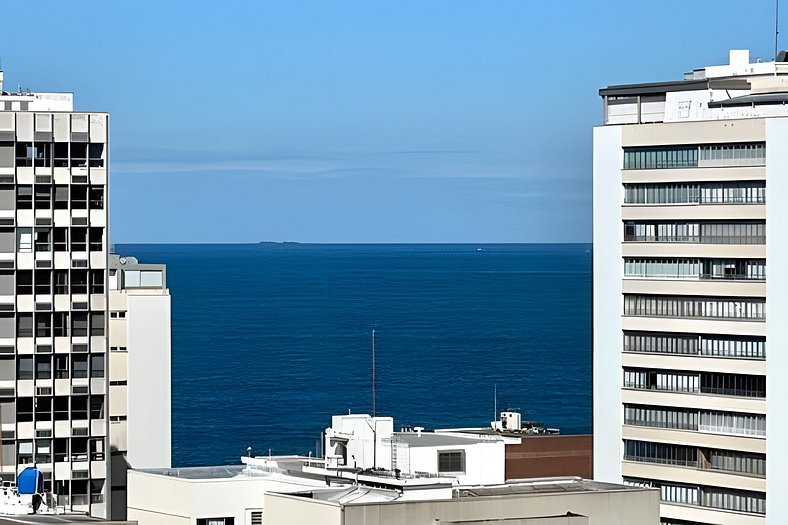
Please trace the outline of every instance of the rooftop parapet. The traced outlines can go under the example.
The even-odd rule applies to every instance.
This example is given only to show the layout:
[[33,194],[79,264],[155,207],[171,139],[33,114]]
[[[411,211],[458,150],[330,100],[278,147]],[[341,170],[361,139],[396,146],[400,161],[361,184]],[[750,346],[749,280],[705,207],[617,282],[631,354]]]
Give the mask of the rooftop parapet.
[[764,96],[747,98],[751,95],[772,95],[778,93],[788,93],[788,52],[782,51],[775,61],[765,62],[758,59],[751,63],[748,50],[730,50],[729,64],[708,66],[685,73],[683,80],[649,83],[607,86],[599,91],[604,107],[604,124],[608,125],[740,119],[779,116],[788,116],[788,107],[785,103],[785,97]]
[[28,89],[24,91],[19,87],[15,93],[8,92],[4,90],[4,73],[0,68],[0,111],[26,111],[49,112],[70,112],[74,111],[74,94],[69,92],[60,93],[32,92]]

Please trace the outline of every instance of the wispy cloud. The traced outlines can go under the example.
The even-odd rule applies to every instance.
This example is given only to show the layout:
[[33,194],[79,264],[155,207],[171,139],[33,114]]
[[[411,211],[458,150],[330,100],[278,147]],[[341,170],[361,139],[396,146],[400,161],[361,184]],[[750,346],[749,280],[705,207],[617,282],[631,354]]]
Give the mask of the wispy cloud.
[[197,152],[192,153],[176,151],[167,156],[165,152],[158,150],[147,154],[143,151],[121,155],[113,161],[113,172],[119,175],[215,172],[229,172],[253,174],[264,177],[294,179],[356,177],[384,174],[388,176],[405,178],[416,177],[467,179],[544,179],[557,180],[570,178],[557,167],[547,170],[529,165],[527,160],[481,151],[454,151],[450,150],[341,152],[318,155],[264,156],[241,158],[231,155],[224,157]]

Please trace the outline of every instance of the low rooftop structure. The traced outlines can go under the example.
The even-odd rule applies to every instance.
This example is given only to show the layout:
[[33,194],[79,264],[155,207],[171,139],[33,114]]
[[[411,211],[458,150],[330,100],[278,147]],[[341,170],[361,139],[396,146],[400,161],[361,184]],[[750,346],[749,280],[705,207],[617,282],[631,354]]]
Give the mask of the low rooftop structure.
[[446,499],[409,501],[393,499],[390,494],[377,489],[361,491],[358,487],[330,494],[324,493],[288,494],[266,493],[265,498],[265,525],[279,524],[302,525],[317,523],[324,525],[446,524],[463,525],[587,525],[601,523],[608,525],[657,525],[659,521],[659,493],[653,490],[642,490],[638,487],[596,482],[577,478],[561,478],[522,481],[487,487],[453,489],[451,497]]
[[[506,447],[530,439],[549,439],[562,436],[525,437],[471,432],[469,428],[429,432],[420,427],[394,432],[393,419],[360,414],[333,416],[331,426],[325,430],[325,457],[244,455],[241,465],[131,470],[128,481],[128,516],[142,525],[212,523],[252,523],[264,525],[305,523],[326,525],[397,524],[473,523],[519,525],[657,524],[660,493],[655,489],[595,482],[576,477],[547,478],[507,481],[505,471]],[[380,516],[371,522],[359,521],[361,516]]]
[[12,525],[27,524],[34,525],[41,524],[64,525],[85,523],[99,525],[135,525],[137,522],[127,521],[109,521],[97,518],[92,518],[85,515],[73,514],[62,514],[58,515],[29,515],[8,517],[0,516],[0,525]]

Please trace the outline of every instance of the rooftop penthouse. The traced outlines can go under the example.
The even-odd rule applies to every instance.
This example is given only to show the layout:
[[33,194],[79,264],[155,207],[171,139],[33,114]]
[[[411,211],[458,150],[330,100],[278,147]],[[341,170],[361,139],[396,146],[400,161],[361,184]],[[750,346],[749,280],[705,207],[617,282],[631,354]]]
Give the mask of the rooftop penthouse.
[[54,93],[32,92],[28,89],[23,91],[20,85],[16,92],[11,92],[5,91],[3,70],[0,70],[0,112],[5,111],[30,111],[53,112],[70,112],[74,111],[74,97],[73,93]]
[[607,86],[599,91],[604,103],[604,125],[744,119],[788,115],[788,52],[781,51],[775,61],[763,62],[758,59],[751,63],[749,50],[730,50],[729,64],[704,67],[685,73],[683,80],[663,82]]

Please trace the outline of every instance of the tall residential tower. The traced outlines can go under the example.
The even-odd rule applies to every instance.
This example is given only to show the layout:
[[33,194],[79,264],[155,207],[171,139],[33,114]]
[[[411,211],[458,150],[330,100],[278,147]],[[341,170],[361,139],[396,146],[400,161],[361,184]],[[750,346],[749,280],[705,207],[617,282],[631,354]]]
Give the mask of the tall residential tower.
[[0,71],[0,428],[1,432],[0,479],[14,482],[19,471],[33,463],[44,473],[45,488],[53,493],[56,505],[97,516],[126,519],[126,468],[170,467],[170,299],[164,265],[141,264],[134,258],[108,254],[108,114],[74,112],[72,93],[2,92],[3,72]]
[[108,322],[107,223],[108,114],[102,113],[73,112],[73,94],[59,93],[4,92],[0,88],[0,426],[2,431],[1,478],[12,481],[22,465],[35,464],[44,472],[47,488],[57,495],[59,505],[101,516],[107,515],[108,432],[106,368]]
[[661,487],[663,524],[774,525],[788,523],[788,479],[784,474],[788,459],[781,407],[788,399],[788,279],[782,273],[788,262],[788,152],[788,65],[782,52],[777,61],[750,63],[748,51],[731,51],[729,64],[693,70],[680,81],[613,86],[600,90],[605,124],[594,129],[594,472],[597,479]]

